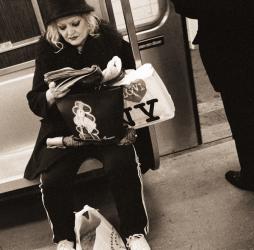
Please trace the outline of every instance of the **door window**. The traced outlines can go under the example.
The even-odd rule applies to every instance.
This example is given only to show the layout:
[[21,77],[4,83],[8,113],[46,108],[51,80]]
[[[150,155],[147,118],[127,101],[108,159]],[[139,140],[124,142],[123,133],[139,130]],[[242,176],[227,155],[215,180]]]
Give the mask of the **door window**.
[[[164,1],[156,0],[146,0],[140,1],[134,0],[130,0],[130,3],[132,10],[133,17],[136,28],[143,30],[156,24],[161,18],[165,10],[165,3]],[[125,23],[120,0],[112,0],[113,11],[114,11],[117,28],[117,29],[121,31],[125,30]]]

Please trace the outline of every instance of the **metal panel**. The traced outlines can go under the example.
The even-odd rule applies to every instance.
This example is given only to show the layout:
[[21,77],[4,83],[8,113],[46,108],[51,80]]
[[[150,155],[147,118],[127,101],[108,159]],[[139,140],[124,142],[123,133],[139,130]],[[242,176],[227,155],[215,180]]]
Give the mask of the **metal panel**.
[[160,154],[162,155],[178,151],[198,145],[199,143],[200,134],[198,122],[198,115],[196,111],[194,85],[192,76],[192,72],[187,50],[185,33],[186,31],[181,18],[172,11],[169,5],[161,23],[156,28],[137,34],[140,41],[154,37],[163,36],[164,44],[141,51],[142,61],[152,63],[162,78],[172,97],[175,103],[176,109],[176,113],[175,118],[155,126],[158,139]]
[[30,110],[29,110],[26,98],[26,94],[31,87],[33,76],[34,68],[29,68],[21,72],[20,71],[2,76],[0,82],[0,101],[1,99],[0,115],[2,118],[1,122],[1,126],[0,141],[4,143],[0,143],[0,155],[15,151],[29,147],[32,147],[35,142],[36,136],[38,132],[38,127],[39,125],[38,120]]

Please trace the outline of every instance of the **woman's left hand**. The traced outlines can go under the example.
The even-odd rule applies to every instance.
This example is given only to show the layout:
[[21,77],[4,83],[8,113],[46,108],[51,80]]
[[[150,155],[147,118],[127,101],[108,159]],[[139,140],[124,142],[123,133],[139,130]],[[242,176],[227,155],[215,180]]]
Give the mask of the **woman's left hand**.
[[64,85],[59,87],[60,86],[56,86],[55,82],[51,82],[49,85],[49,91],[50,89],[52,96],[53,94],[54,99],[58,99],[64,97],[70,90],[69,86]]

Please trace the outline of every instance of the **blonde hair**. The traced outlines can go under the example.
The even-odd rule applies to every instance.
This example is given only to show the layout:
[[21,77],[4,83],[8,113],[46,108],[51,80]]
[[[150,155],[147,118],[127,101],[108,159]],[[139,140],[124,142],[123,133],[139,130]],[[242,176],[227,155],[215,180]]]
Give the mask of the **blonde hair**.
[[[58,49],[55,53],[56,53],[60,52],[63,48],[64,46],[62,42],[60,42],[60,37],[61,37],[58,31],[57,24],[56,26],[56,21],[54,21],[48,25],[46,30],[46,34],[45,35],[48,42]],[[91,36],[95,37],[99,36],[98,30],[100,21],[98,17],[90,13],[82,14],[80,16],[84,18],[88,26],[88,34]]]

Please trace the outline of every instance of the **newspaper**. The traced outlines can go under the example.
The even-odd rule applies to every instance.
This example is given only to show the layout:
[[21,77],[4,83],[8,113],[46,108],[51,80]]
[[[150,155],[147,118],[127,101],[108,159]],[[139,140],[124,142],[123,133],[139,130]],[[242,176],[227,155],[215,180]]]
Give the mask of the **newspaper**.
[[67,89],[71,87],[77,82],[83,78],[86,77],[90,76],[96,72],[97,71],[101,71],[99,67],[95,65],[93,65],[93,66],[80,69],[74,69],[70,67],[67,67],[52,71],[48,72],[44,74],[44,79],[47,84],[49,84],[54,81],[57,87],[55,88],[59,88],[64,85]]

